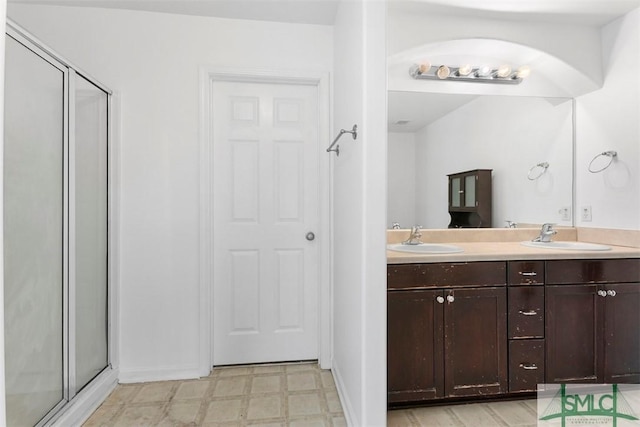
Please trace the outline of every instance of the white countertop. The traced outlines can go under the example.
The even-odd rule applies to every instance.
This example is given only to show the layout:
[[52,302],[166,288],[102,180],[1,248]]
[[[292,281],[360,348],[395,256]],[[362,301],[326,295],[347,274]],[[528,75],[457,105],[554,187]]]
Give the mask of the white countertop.
[[439,254],[419,254],[387,250],[387,264],[461,262],[484,261],[525,260],[583,259],[635,258],[640,258],[640,248],[609,245],[612,250],[601,251],[567,250],[528,247],[516,242],[451,242],[451,244],[461,248],[465,251],[459,253]]

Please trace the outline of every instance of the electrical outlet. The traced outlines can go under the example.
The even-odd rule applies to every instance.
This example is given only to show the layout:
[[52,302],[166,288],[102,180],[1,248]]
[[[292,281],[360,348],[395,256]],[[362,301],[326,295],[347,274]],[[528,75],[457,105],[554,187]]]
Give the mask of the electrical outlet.
[[559,211],[560,216],[562,221],[570,221],[571,219],[571,208],[569,207],[562,207]]
[[593,221],[592,220],[592,213],[591,206],[583,206],[581,209],[581,217],[582,221],[587,222]]

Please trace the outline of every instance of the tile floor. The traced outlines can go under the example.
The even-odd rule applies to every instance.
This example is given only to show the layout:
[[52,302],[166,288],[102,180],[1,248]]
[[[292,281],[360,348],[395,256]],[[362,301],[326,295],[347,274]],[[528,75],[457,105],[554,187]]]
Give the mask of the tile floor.
[[[157,382],[119,385],[86,422],[84,427],[183,426],[327,426],[346,426],[345,420],[331,372],[320,368],[315,362],[294,364],[267,365],[215,368],[210,376],[196,380]],[[447,426],[470,427],[536,427],[536,399],[526,400],[479,403],[392,410],[387,413],[387,423],[389,427],[424,427]]]
[[346,425],[334,382],[330,371],[320,369],[316,362],[295,364],[215,368],[210,376],[196,380],[157,382],[119,385],[83,426],[89,427],[98,426],[130,427],[137,426],[322,426],[330,427]]
[[428,407],[387,411],[387,427],[425,427],[446,426],[469,427],[536,427],[537,403],[535,399],[524,400],[504,401],[484,403],[476,403]]

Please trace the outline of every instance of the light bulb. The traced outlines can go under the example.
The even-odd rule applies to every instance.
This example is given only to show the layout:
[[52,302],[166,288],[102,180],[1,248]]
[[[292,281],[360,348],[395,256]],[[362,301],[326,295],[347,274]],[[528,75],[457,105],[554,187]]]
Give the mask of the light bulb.
[[428,72],[429,71],[431,67],[431,63],[427,61],[425,61],[419,64],[419,70],[420,74],[424,74]]
[[519,67],[516,72],[516,77],[519,78],[525,78],[529,76],[531,72],[531,70],[529,66],[524,65]]
[[491,68],[487,65],[482,65],[476,70],[475,75],[478,77],[484,77],[488,76],[491,72]]
[[504,64],[499,66],[496,73],[497,77],[503,78],[508,77],[511,73],[511,67],[508,65]]
[[439,79],[446,79],[450,74],[450,70],[446,65],[442,65],[437,69],[436,74]]
[[462,76],[466,76],[470,74],[472,70],[471,66],[469,64],[465,64],[461,66],[460,66],[457,71],[458,75]]

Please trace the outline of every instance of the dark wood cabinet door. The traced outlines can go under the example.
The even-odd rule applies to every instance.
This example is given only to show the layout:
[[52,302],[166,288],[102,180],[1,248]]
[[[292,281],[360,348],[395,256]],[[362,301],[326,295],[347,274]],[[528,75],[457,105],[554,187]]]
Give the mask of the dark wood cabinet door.
[[450,290],[445,293],[444,314],[445,336],[445,395],[452,397],[498,394],[506,392],[508,380],[507,369],[506,288],[488,287]]
[[443,290],[420,290],[418,291],[408,291],[388,292],[387,364],[388,402],[392,403],[416,401],[444,397],[443,361],[443,304],[436,299],[443,296]]
[[604,299],[604,382],[609,383],[640,383],[640,282],[630,284],[615,284],[607,285],[601,288],[606,291],[607,295]]
[[599,321],[604,297],[597,295],[597,285],[561,285],[557,286],[547,286],[545,290],[545,314],[546,362],[545,373],[547,383],[575,383],[602,382],[599,366],[601,358],[600,352],[602,340],[602,328]]

